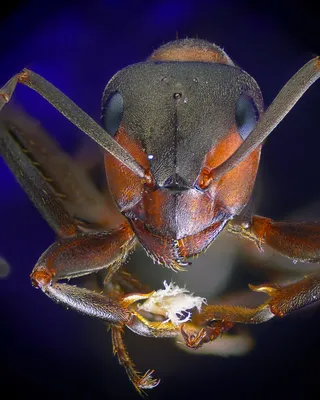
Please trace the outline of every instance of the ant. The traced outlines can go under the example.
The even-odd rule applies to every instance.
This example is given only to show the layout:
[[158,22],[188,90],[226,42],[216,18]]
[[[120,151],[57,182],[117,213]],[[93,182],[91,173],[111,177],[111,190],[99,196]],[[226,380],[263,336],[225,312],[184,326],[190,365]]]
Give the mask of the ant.
[[[315,274],[287,286],[270,285],[250,286],[252,290],[269,294],[268,300],[256,308],[216,305],[202,305],[202,300],[171,284],[163,291],[144,293],[139,282],[120,268],[138,242],[153,260],[176,271],[184,270],[189,264],[188,259],[204,251],[224,229],[261,247],[266,244],[290,259],[312,262],[320,262],[320,223],[277,222],[265,217],[250,214],[246,207],[250,199],[256,177],[263,142],[305,92],[320,76],[320,58],[316,57],[304,65],[286,84],[265,112],[259,87],[253,78],[236,65],[221,48],[204,40],[184,39],[170,42],[155,50],[147,60],[124,68],[111,79],[104,92],[102,103],[102,127],[97,124],[65,95],[42,77],[27,69],[16,75],[0,90],[0,110],[9,101],[18,83],[22,83],[40,94],[68,119],[103,148],[106,177],[112,197],[123,217],[117,226],[107,230],[106,215],[101,215],[100,224],[81,220],[75,211],[67,207],[62,193],[58,193],[56,184],[66,188],[67,182],[57,182],[44,172],[47,166],[37,161],[41,158],[39,149],[14,122],[2,123],[0,131],[0,152],[22,186],[59,238],[41,256],[31,274],[31,282],[53,300],[77,311],[106,321],[111,327],[113,348],[134,386],[140,393],[157,385],[160,381],[152,377],[153,370],[141,375],[136,371],[124,345],[123,334],[125,326],[141,336],[162,337],[182,337],[189,348],[197,348],[215,339],[238,323],[255,324],[267,321],[275,316],[281,317],[320,299],[320,273]],[[105,294],[59,282],[103,270],[107,272],[104,283],[108,290]],[[75,168],[70,168],[68,184],[78,178]],[[196,311],[182,319],[175,316],[196,307]],[[130,287],[129,294],[124,291],[123,286]],[[83,208],[91,206],[84,201]]]

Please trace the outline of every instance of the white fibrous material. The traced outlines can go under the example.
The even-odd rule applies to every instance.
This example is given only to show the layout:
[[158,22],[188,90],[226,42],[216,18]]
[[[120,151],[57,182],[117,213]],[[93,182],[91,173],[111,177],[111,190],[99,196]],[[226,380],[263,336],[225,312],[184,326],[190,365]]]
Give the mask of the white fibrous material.
[[161,315],[167,318],[165,322],[171,321],[174,325],[178,325],[190,320],[191,314],[190,310],[196,307],[199,312],[203,303],[206,303],[206,299],[200,297],[196,297],[185,288],[180,288],[172,282],[169,284],[164,280],[164,289],[161,289],[155,292],[143,303],[138,306],[139,310],[150,312],[154,314]]

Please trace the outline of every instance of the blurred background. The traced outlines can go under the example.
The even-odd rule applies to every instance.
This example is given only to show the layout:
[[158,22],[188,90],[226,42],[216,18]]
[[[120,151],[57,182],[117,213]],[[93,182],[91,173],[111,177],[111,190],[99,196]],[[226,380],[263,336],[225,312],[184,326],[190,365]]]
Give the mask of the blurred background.
[[[309,59],[320,53],[319,14],[309,1],[298,2],[276,1],[261,2],[224,0],[144,1],[109,0],[44,2],[36,1],[12,1],[3,8],[0,17],[1,53],[0,82],[4,83],[15,73],[26,67],[34,70],[56,85],[98,122],[100,118],[100,100],[105,84],[121,68],[144,59],[160,45],[176,38],[197,37],[209,40],[223,47],[233,60],[258,81],[267,106],[290,77]],[[30,285],[29,275],[39,256],[56,239],[53,233],[18,185],[0,158],[0,313],[1,323],[0,338],[1,392],[23,397],[70,399],[139,397],[112,353],[111,337],[103,323],[77,314],[55,304]],[[282,320],[276,319],[248,330],[255,343],[249,353],[240,357],[200,356],[183,352],[170,341],[142,338],[127,332],[126,341],[129,351],[139,370],[155,369],[161,382],[158,388],[148,393],[154,399],[211,396],[258,398],[309,398],[317,390],[320,323],[320,310],[317,304]],[[320,84],[316,83],[269,138],[264,147],[257,187],[257,213],[276,219],[320,220],[319,157],[320,134],[319,125]],[[284,261],[268,252],[262,257],[249,247],[243,249],[235,239],[221,237],[192,265],[189,272],[177,275],[151,263],[139,249],[133,257],[129,266],[134,272],[141,264],[154,289],[161,288],[163,279],[172,280],[198,294],[218,302],[225,294],[245,288],[247,284],[289,279],[316,269],[311,266]],[[19,86],[14,100],[36,119],[55,137],[68,153],[76,152],[84,136],[35,93]]]

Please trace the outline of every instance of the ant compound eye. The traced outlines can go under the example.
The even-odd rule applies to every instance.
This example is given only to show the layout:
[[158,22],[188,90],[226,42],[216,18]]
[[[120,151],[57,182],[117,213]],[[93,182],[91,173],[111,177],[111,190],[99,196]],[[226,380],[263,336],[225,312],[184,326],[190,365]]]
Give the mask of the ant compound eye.
[[259,113],[256,107],[252,98],[246,94],[241,94],[237,102],[236,107],[235,116],[237,128],[240,135],[243,140],[245,140],[253,130],[256,124],[259,117]]
[[123,98],[119,92],[113,92],[108,97],[103,108],[102,123],[105,130],[112,136],[114,136],[118,129],[120,125],[123,115],[124,105]]

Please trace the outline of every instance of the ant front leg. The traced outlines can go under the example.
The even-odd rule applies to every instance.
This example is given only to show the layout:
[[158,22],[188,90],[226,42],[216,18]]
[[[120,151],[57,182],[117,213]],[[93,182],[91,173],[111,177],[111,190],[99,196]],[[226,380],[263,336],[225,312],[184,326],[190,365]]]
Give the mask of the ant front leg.
[[[118,293],[114,293],[110,296],[58,282],[62,279],[68,279],[107,269],[107,282],[121,265],[135,244],[135,237],[129,225],[125,223],[110,231],[105,230],[103,224],[97,226],[97,230],[92,230],[92,224],[79,225],[77,211],[82,212],[98,204],[103,217],[108,215],[107,211],[87,177],[79,175],[77,166],[57,147],[46,136],[44,132],[35,132],[40,129],[31,124],[20,126],[14,118],[9,121],[5,120],[0,122],[0,153],[27,194],[56,233],[59,238],[40,258],[31,275],[32,284],[41,290],[53,300],[85,314],[105,320],[112,326],[114,340],[114,349],[118,354],[119,361],[125,368],[131,380],[138,391],[154,387],[159,382],[152,379],[150,372],[141,377],[135,370],[126,351],[120,335],[126,325],[137,325],[136,316],[129,308],[132,301],[125,298]],[[62,179],[67,175],[73,185],[81,179],[81,192],[81,209],[77,206],[78,198],[73,194],[69,183]],[[42,151],[48,151],[51,157],[55,156],[65,161],[63,166],[44,163]],[[138,282],[126,274],[125,278],[129,287],[138,286]],[[143,329],[143,324],[139,324],[140,330],[136,329],[138,335]],[[136,301],[137,296],[132,300]]]
[[[62,279],[69,279],[82,276],[108,268],[110,268],[115,272],[116,268],[120,266],[126,258],[135,243],[134,235],[129,225],[125,224],[118,228],[108,232],[100,231],[85,233],[80,233],[75,236],[60,239],[49,247],[43,254],[38,261],[32,272],[31,277],[34,286],[40,288],[47,294],[55,300],[61,301],[54,294],[55,285],[62,286],[56,282]],[[71,307],[73,305],[65,304]],[[62,284],[63,287],[68,285]]]
[[306,306],[320,299],[320,273],[317,273],[292,284],[282,287],[275,285],[262,285],[258,286],[248,285],[252,290],[268,294],[271,298],[256,308],[248,308],[240,306],[220,305],[212,305],[204,306],[202,312],[193,318],[193,322],[195,326],[202,327],[198,332],[193,332],[182,327],[181,332],[188,347],[195,348],[199,348],[204,344],[216,339],[221,334],[232,328],[236,323],[249,324],[256,324],[265,322],[276,316],[283,317],[298,309]]
[[106,268],[115,264],[120,266],[134,244],[134,237],[130,227],[126,225],[111,232],[104,232],[84,233],[74,237],[66,238],[54,243],[40,258],[32,272],[31,279],[34,286],[39,288],[49,297],[55,301],[84,314],[104,320],[111,326],[113,346],[114,353],[117,353],[120,364],[124,366],[129,378],[139,393],[142,393],[144,389],[150,389],[158,385],[159,380],[152,378],[152,370],[142,376],[138,374],[126,350],[122,337],[124,328],[135,323],[136,315],[128,307],[139,298],[149,297],[148,295],[134,296],[132,301],[125,296],[113,292],[110,296],[94,292],[87,289],[58,282],[59,280],[82,276]]
[[[284,287],[276,285],[265,285],[255,286],[249,285],[252,290],[268,294],[270,299],[256,308],[251,308],[225,305],[210,305],[203,307],[203,311],[199,315],[194,317],[195,326],[202,326],[201,330],[195,333],[189,332],[182,328],[182,334],[188,347],[197,348],[215,339],[222,333],[233,327],[236,323],[255,324],[267,321],[275,316],[283,317],[320,299],[320,272]],[[258,216],[253,216],[250,224],[247,219],[244,223],[233,221],[228,225],[228,231],[241,237],[254,241],[260,249],[267,244],[286,257],[307,262],[320,262],[320,223],[302,223],[276,222],[270,219]]]
[[133,362],[130,358],[125,346],[123,339],[123,328],[118,326],[111,326],[113,350],[115,356],[116,353],[118,356],[119,363],[124,366],[125,369],[129,378],[134,385],[139,394],[143,394],[144,393],[143,389],[151,389],[155,387],[160,383],[160,379],[153,379],[152,376],[153,370],[148,370],[144,375],[140,376],[135,369]]
[[315,263],[320,261],[320,222],[278,222],[271,219],[259,216],[253,216],[250,222],[241,223],[236,223],[236,220],[231,222],[228,227],[228,231],[246,239],[254,241],[261,251],[265,243],[281,254],[287,257],[295,260]]
[[117,353],[120,364],[124,366],[129,378],[139,393],[146,389],[150,389],[158,385],[159,380],[152,378],[152,370],[141,376],[137,373],[125,347],[122,337],[124,328],[136,324],[136,314],[129,309],[130,305],[139,299],[146,298],[150,295],[135,295],[132,300],[126,296],[113,292],[111,296],[94,292],[93,291],[64,283],[59,283],[59,280],[82,276],[115,265],[120,266],[133,246],[135,241],[133,233],[128,225],[124,225],[119,229],[109,232],[82,233],[74,237],[64,238],[54,243],[40,258],[32,272],[31,279],[34,286],[41,289],[51,299],[81,313],[104,320],[111,326],[114,353]]

